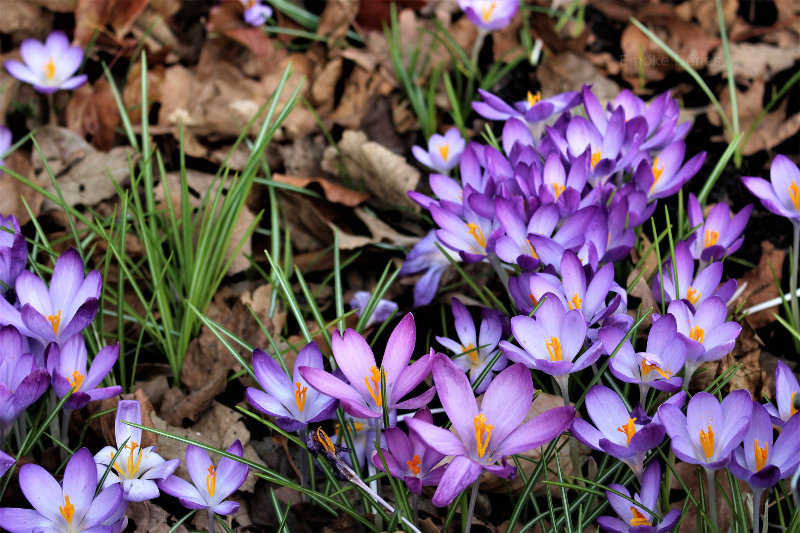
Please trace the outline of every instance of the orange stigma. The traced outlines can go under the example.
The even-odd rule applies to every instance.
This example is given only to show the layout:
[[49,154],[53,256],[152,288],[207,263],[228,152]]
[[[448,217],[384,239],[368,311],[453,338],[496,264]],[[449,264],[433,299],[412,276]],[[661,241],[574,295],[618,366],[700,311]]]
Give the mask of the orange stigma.
[[50,57],[48,62],[43,66],[44,74],[48,80],[52,81],[55,76],[56,71],[56,67],[54,61],[52,57]]
[[754,442],[754,447],[756,467],[756,472],[761,471],[764,467],[768,458],[768,451],[769,443],[765,441],[763,448],[759,448],[758,442],[757,438]]
[[439,146],[438,149],[440,155],[445,162],[449,161],[448,160],[449,150],[449,143],[445,143],[445,144]]
[[652,168],[652,172],[654,177],[654,180],[651,186],[650,191],[652,192],[659,180],[662,175],[664,168],[663,164],[658,168],[659,161],[657,156],[653,162]]
[[490,21],[493,12],[497,6],[497,2],[492,2],[487,8],[482,8],[481,12],[483,21],[487,23]]
[[488,444],[490,440],[493,427],[494,426],[486,424],[486,418],[484,414],[479,414],[473,419],[477,452],[479,457],[483,458],[487,450]]
[[560,341],[557,337],[551,335],[550,340],[546,345],[551,361],[561,361],[563,357],[562,352]]
[[75,511],[74,505],[70,502],[68,494],[64,496],[65,501],[64,505],[59,507],[60,512],[63,518],[71,525],[74,517]]
[[789,194],[791,198],[795,210],[800,210],[800,189],[794,179],[791,184],[788,188]]
[[298,409],[301,413],[304,411],[304,407],[306,402],[307,387],[301,387],[301,382],[296,382],[296,389],[294,393],[295,394],[296,404]]
[[[130,441],[130,443],[124,447],[130,450],[127,463],[129,480],[138,471],[142,458],[141,450],[140,445],[134,441]],[[134,452],[138,446],[140,449],[136,463],[134,465]]]
[[419,456],[415,454],[411,460],[407,461],[407,466],[408,464],[410,475],[416,476],[420,474],[421,470],[421,460]]
[[596,152],[592,153],[591,160],[591,166],[593,170],[602,158],[600,147]]
[[541,92],[537,92],[534,94],[529,91],[527,93],[527,101],[529,106],[532,107],[538,103],[542,99],[541,94]]
[[719,235],[717,231],[710,230],[706,230],[704,238],[704,247],[707,248],[713,246],[717,243]]
[[481,247],[485,249],[486,245],[486,241],[483,233],[481,229],[477,224],[473,223],[467,223],[468,231],[469,234],[472,235],[475,240]]
[[697,291],[695,291],[690,285],[687,291],[687,299],[692,303],[690,304],[695,305],[700,298],[701,296],[701,292]]
[[569,303],[569,306],[571,310],[576,310],[581,309],[582,299],[578,297],[578,293],[574,293],[574,294]]
[[57,335],[60,324],[61,316],[61,311],[60,309],[56,315],[49,315],[45,317],[51,324],[52,329],[54,334]]
[[694,326],[690,331],[690,338],[695,341],[702,343],[704,342],[704,330],[698,326]]
[[[367,389],[378,407],[382,407],[381,382],[381,372],[377,367],[373,366],[371,369],[371,376],[365,376],[364,379]],[[369,384],[371,380],[372,384]]]
[[565,186],[561,184],[556,183],[552,183],[553,187],[556,201],[564,191],[565,190]]
[[73,392],[78,392],[80,389],[84,380],[85,376],[76,369],[72,374],[72,378],[66,378],[71,388],[75,388]]
[[325,433],[320,426],[317,430],[315,439],[323,448],[327,453],[335,455],[336,453],[335,447],[334,445],[326,433]]
[[634,418],[629,418],[626,424],[617,428],[619,432],[625,433],[627,440],[627,445],[630,445],[631,440],[636,432],[634,422],[638,419]]
[[704,452],[706,458],[711,458],[714,454],[714,433],[712,428],[709,423],[707,432],[701,430],[699,434],[700,442]]
[[206,483],[209,496],[213,498],[215,492],[216,480],[217,475],[213,465],[209,465],[208,470],[209,474],[207,476]]
[[639,526],[652,526],[651,522],[649,522],[643,514],[635,507],[631,506],[630,508],[634,517],[629,521],[630,525],[634,527]]

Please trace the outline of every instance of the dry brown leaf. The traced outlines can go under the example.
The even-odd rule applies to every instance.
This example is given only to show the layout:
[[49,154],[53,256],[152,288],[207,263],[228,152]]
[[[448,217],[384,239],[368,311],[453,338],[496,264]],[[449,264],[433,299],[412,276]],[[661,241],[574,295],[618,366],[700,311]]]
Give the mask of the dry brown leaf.
[[120,119],[117,105],[110,84],[104,79],[100,79],[93,85],[85,85],[74,92],[66,110],[66,119],[67,127],[82,137],[91,135],[93,145],[100,150],[107,151],[113,147],[115,132]]
[[[346,130],[340,142],[339,146],[351,178],[363,181],[366,188],[387,205],[400,205],[419,208],[407,195],[407,192],[416,188],[420,178],[419,172],[407,163],[405,158],[390,151],[378,143],[369,141],[363,132]],[[338,173],[337,161],[338,153],[332,146],[325,151],[322,165],[323,169],[332,173]]]
[[326,199],[331,202],[338,203],[350,207],[354,207],[362,203],[368,199],[370,195],[367,193],[350,189],[332,182],[323,178],[307,178],[295,176],[289,176],[277,173],[272,175],[272,179],[278,182],[290,184],[299,187],[306,187],[312,183],[320,186]]
[[591,84],[593,92],[598,98],[602,102],[614,99],[622,89],[616,83],[612,81],[588,59],[583,55],[579,55],[572,52],[565,52],[554,56],[539,68],[537,72],[537,77],[541,82],[541,93],[546,97],[573,90],[585,84]]
[[[735,78],[742,77],[749,79],[763,77],[768,80],[772,74],[791,68],[794,63],[800,56],[800,47],[782,48],[764,43],[739,42],[730,44],[731,67]],[[727,79],[727,69],[723,51],[720,47],[715,52],[709,64],[708,73],[712,75],[722,74]]]
[[260,27],[253,27],[245,23],[243,18],[244,12],[244,5],[238,0],[225,0],[210,9],[207,27],[208,32],[218,32],[234,40],[244,46],[268,64],[272,60],[275,50],[272,40],[268,37]]
[[[737,281],[739,287],[747,286],[731,306],[735,309],[742,305],[750,307],[774,298],[780,295],[775,285],[772,271],[776,274],[779,284],[781,280],[786,252],[782,249],[777,249],[767,240],[761,242],[761,255],[758,265],[749,271]],[[777,309],[776,307],[758,312],[748,316],[748,320],[752,327],[757,329],[772,323],[775,321],[773,314]]]
[[[719,26],[716,2],[710,2],[706,0],[691,0],[674,7],[675,13],[688,23],[695,19],[703,29],[708,36],[715,36],[719,35]],[[722,5],[723,19],[726,27],[729,31],[735,20],[739,5],[738,0],[722,0]]]
[[[142,502],[130,502],[126,511],[126,515],[136,526],[133,533],[166,533],[172,530],[172,526],[169,521],[170,515],[160,507],[148,501]],[[182,523],[175,531],[181,533],[187,533],[188,531]],[[173,525],[177,520],[172,520]]]
[[341,0],[336,2],[330,2],[326,3],[325,8],[321,15],[317,29],[317,34],[329,37],[331,41],[335,41],[344,38],[350,26],[354,21],[359,9],[359,0]]
[[44,10],[39,6],[31,2],[3,2],[3,14],[0,18],[0,33],[5,33],[9,34],[18,32],[26,37],[37,36],[48,33],[46,32],[52,28],[52,14]]
[[[0,197],[0,212],[6,216],[14,215],[18,220],[22,226],[30,220],[30,215],[20,199],[24,198],[36,217],[41,211],[46,198],[7,173],[0,172],[0,189],[4,192]],[[9,169],[38,185],[43,187],[50,183],[49,178],[39,177],[35,175],[33,166],[28,156],[20,151],[16,151],[4,158],[4,165]]]
[[366,225],[372,236],[353,235],[343,231],[332,222],[327,221],[328,226],[333,230],[339,232],[339,247],[343,250],[350,250],[373,244],[380,242],[386,242],[393,245],[411,247],[419,241],[418,237],[404,235],[399,233],[390,226],[371,213],[367,212],[357,207],[354,212],[359,219]]
[[30,3],[40,5],[50,11],[61,13],[72,13],[75,9],[77,0],[30,0]]

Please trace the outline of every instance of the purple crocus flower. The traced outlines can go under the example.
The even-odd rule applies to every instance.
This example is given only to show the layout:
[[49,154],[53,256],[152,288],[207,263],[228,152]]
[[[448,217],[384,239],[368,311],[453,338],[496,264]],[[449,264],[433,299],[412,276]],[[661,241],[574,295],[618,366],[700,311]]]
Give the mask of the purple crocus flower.
[[580,441],[591,448],[611,455],[624,462],[632,469],[638,478],[642,480],[643,464],[646,453],[659,445],[663,440],[665,433],[663,425],[651,422],[647,423],[634,413],[629,412],[616,392],[602,385],[595,385],[587,392],[585,400],[588,413],[595,427],[579,417],[574,420],[570,431]]
[[51,342],[62,344],[65,340],[80,332],[92,322],[98,310],[98,300],[102,285],[100,273],[94,270],[84,277],[84,266],[78,251],[72,248],[62,253],[56,262],[49,287],[38,277],[29,271],[24,271],[18,275],[15,287],[21,308],[18,310],[0,298],[0,324],[13,325],[23,334],[36,340],[44,346]]
[[112,370],[117,360],[120,348],[119,343],[102,348],[93,359],[87,373],[87,351],[84,339],[81,334],[76,334],[65,341],[62,347],[55,343],[48,345],[45,354],[47,369],[50,374],[54,392],[60,398],[67,394],[73,388],[72,394],[65,404],[65,409],[80,409],[91,401],[103,400],[121,394],[122,390],[121,386],[113,386],[97,388],[100,383]]
[[25,409],[36,401],[47,389],[50,383],[50,377],[47,370],[36,367],[33,355],[29,353],[24,353],[23,338],[15,328],[11,326],[0,328],[0,449],[1,449],[17,418]]
[[782,427],[799,412],[794,402],[797,396],[800,395],[800,385],[796,377],[785,363],[779,360],[777,363],[776,374],[776,400],[777,406],[769,404],[765,407],[772,417],[774,424]]
[[435,296],[442,277],[445,271],[451,264],[449,257],[456,262],[460,261],[459,254],[440,244],[436,236],[436,230],[432,230],[416,243],[409,253],[398,275],[403,276],[423,272],[414,289],[414,307],[428,305]]
[[245,395],[250,404],[263,413],[276,417],[276,425],[289,432],[305,428],[308,424],[328,419],[332,417],[338,404],[336,400],[310,387],[299,371],[300,367],[323,369],[323,357],[317,345],[311,341],[301,350],[296,357],[291,380],[277,362],[263,351],[257,348],[253,352],[253,366],[258,382],[265,392],[248,386]]
[[[24,236],[22,235],[19,223],[15,216],[11,215],[4,217],[0,214],[0,283],[0,298],[6,293],[7,288],[14,287],[17,278],[24,269],[27,262],[28,249]],[[2,153],[2,147],[0,147],[0,153]]]
[[746,390],[740,389],[728,394],[721,403],[713,395],[706,392],[698,392],[688,403],[686,416],[675,405],[665,404],[659,408],[659,418],[671,440],[672,449],[678,458],[685,462],[700,465],[709,470],[717,470],[726,466],[729,462],[733,449],[739,445],[748,427],[752,409],[750,393]]
[[12,533],[26,533],[37,531],[72,533],[82,531],[102,533],[111,533],[119,530],[120,511],[123,498],[122,488],[116,484],[104,489],[95,497],[94,495],[98,480],[94,459],[88,449],[82,447],[68,461],[61,486],[44,468],[35,464],[26,464],[21,467],[19,473],[19,482],[21,490],[34,509],[0,508],[0,526]]
[[16,462],[16,460],[1,450],[0,451],[0,479]]
[[684,141],[675,141],[664,149],[652,162],[645,160],[639,163],[634,174],[633,179],[638,189],[647,193],[650,200],[671,196],[699,171],[705,160],[706,152],[700,152],[684,164],[685,146]]
[[[678,299],[685,299],[695,307],[710,296],[717,296],[726,302],[731,298],[736,288],[736,280],[732,279],[719,286],[722,275],[723,267],[721,262],[712,263],[694,276],[695,264],[688,244],[684,241],[675,244],[674,253],[675,269],[671,260],[666,260],[662,268],[664,276],[663,290],[665,299],[669,302]],[[662,274],[655,274],[652,285],[652,291],[656,301],[660,303],[662,298],[660,281]],[[678,288],[680,293],[676,295],[675,283],[673,278],[675,270],[677,273]]]
[[[688,385],[694,372],[702,363],[719,360],[732,351],[735,345],[735,341],[741,331],[741,326],[734,321],[726,322],[727,307],[720,297],[712,296],[699,304],[694,313],[683,300],[675,300],[670,302],[667,313],[675,318],[678,332],[681,336],[686,346],[686,361],[684,367],[684,382]],[[659,321],[661,318],[653,317]]]
[[273,12],[272,8],[266,5],[261,4],[259,0],[240,0],[245,9],[244,14],[244,19],[246,23],[252,26],[261,26],[265,24],[266,20],[272,16]]
[[[469,186],[465,186],[462,197],[464,201],[462,212],[458,214],[454,213],[448,209],[435,205],[430,205],[430,212],[435,221],[440,228],[437,232],[438,239],[449,248],[458,252],[464,261],[473,263],[483,261],[491,251],[490,246],[490,238],[499,225],[492,212],[489,217],[479,213],[469,204],[473,197],[477,200],[488,198],[477,192]],[[494,202],[489,198],[493,208]]]
[[540,266],[540,259],[533,246],[530,239],[530,235],[541,235],[550,237],[559,221],[559,215],[557,207],[552,204],[541,205],[533,212],[529,219],[525,216],[524,201],[519,195],[508,199],[499,197],[495,200],[496,218],[504,234],[499,234],[494,243],[494,250],[497,256],[505,262],[519,265],[524,270],[532,270]]
[[[192,484],[174,475],[157,481],[158,489],[177,498],[184,507],[191,509],[208,509],[210,526],[213,530],[213,514],[230,515],[238,511],[240,504],[234,501],[223,501],[243,484],[249,472],[249,465],[223,456],[215,468],[206,450],[190,444],[186,450],[186,466],[192,481]],[[243,448],[241,443],[238,439],[225,452],[242,458]]]
[[[378,323],[382,323],[391,317],[398,310],[398,304],[392,301],[385,299],[380,299],[366,324],[365,329],[374,324]],[[354,295],[350,302],[350,307],[356,310],[356,315],[360,317],[365,309],[371,297],[371,293],[367,291],[357,291]]]
[[[2,159],[10,149],[12,142],[12,134],[9,128],[5,126],[0,125],[0,166],[3,166],[5,163],[3,159]],[[1,170],[0,174],[2,174]]]
[[77,46],[70,46],[67,36],[62,31],[55,31],[49,35],[44,43],[34,39],[27,39],[22,42],[20,50],[24,63],[14,60],[7,60],[4,66],[11,75],[20,80],[32,84],[35,90],[44,94],[52,93],[60,89],[72,90],[78,88],[86,82],[88,77],[84,74],[73,76],[80,66],[84,56],[83,50]]
[[761,200],[764,207],[773,213],[788,218],[795,224],[800,224],[800,170],[797,165],[784,155],[777,155],[772,162],[770,170],[770,181],[755,177],[742,177],[742,182],[749,191]]
[[[606,495],[611,506],[620,518],[605,516],[598,517],[597,522],[604,531],[615,533],[665,533],[671,531],[680,517],[681,511],[677,509],[671,509],[657,525],[650,511],[658,508],[658,499],[661,477],[661,468],[658,462],[654,461],[645,469],[641,479],[641,490],[639,494],[634,494],[632,499],[641,505],[632,504],[631,501],[611,491],[606,491]],[[608,487],[630,498],[630,493],[626,488],[618,484],[612,484]]]
[[518,10],[519,4],[513,0],[458,0],[459,7],[463,10],[471,22],[481,29],[490,31],[502,29],[508,25]]
[[724,203],[717,203],[710,211],[707,218],[704,218],[702,208],[694,194],[690,192],[688,203],[688,215],[690,227],[698,229],[689,237],[688,241],[692,254],[695,259],[707,262],[713,260],[717,261],[737,251],[741,246],[744,239],[742,233],[748,221],[753,208],[751,203],[731,218],[730,207]]
[[481,102],[473,102],[473,109],[484,118],[491,120],[505,121],[513,117],[522,118],[530,125],[545,120],[554,114],[558,114],[579,104],[580,100],[580,93],[573,91],[562,93],[549,98],[543,99],[540,92],[534,93],[529,91],[525,99],[510,105],[500,98],[489,92],[482,89],[477,90],[483,101]]
[[[342,408],[354,417],[367,418],[381,418],[384,404],[388,410],[403,409],[415,409],[427,405],[435,393],[433,387],[416,398],[400,401],[429,375],[433,355],[427,354],[412,364],[409,363],[415,344],[416,330],[413,315],[409,313],[396,326],[389,338],[380,369],[376,365],[374,354],[365,339],[356,331],[348,328],[342,336],[339,332],[332,337],[332,350],[336,362],[349,384],[319,368],[300,366],[299,373],[311,386],[324,394],[340,400]],[[381,373],[385,375],[385,399],[381,391]]]
[[515,339],[523,347],[520,348],[506,341],[500,341],[500,347],[510,360],[544,372],[553,376],[559,385],[566,404],[568,387],[568,375],[586,368],[597,360],[601,352],[602,344],[596,343],[577,358],[586,338],[586,323],[583,313],[577,309],[567,311],[555,295],[549,292],[533,318],[526,316],[516,316],[511,319],[511,328]]
[[[469,373],[470,383],[474,384],[485,368],[492,360],[502,335],[502,324],[498,316],[490,313],[485,313],[481,320],[479,334],[476,334],[476,329],[472,317],[466,307],[457,299],[453,297],[451,304],[458,341],[443,337],[436,336],[437,341],[457,356],[453,361],[463,370]],[[506,367],[507,363],[505,356],[501,355],[475,391],[479,394],[484,392],[492,380],[494,373],[499,371]]]
[[670,93],[666,92],[654,98],[647,104],[640,98],[636,96],[628,89],[623,89],[609,106],[612,110],[620,107],[624,110],[626,119],[630,119],[641,116],[645,119],[647,125],[646,138],[640,147],[644,150],[660,150],[676,140],[682,140],[688,132],[691,126],[691,122],[677,123],[680,117],[680,106],[677,100],[671,97]]
[[[155,452],[155,446],[142,448],[142,429],[124,423],[131,422],[142,425],[140,403],[135,400],[119,400],[115,421],[116,447],[106,446],[95,455],[98,479],[108,470],[103,486],[104,489],[114,484],[121,484],[123,491],[123,497],[126,501],[139,502],[159,497],[159,491],[155,480],[165,479],[173,473],[180,463],[180,459],[165,460]],[[116,461],[109,467],[116,454]]]
[[[436,466],[445,456],[425,444],[416,432],[411,431],[408,435],[397,427],[390,427],[385,430],[385,441],[388,449],[381,449],[389,471],[392,476],[403,481],[412,493],[421,495],[423,486],[435,486],[439,484],[447,465]],[[426,408],[421,408],[412,418],[433,425],[433,418],[431,412]],[[381,471],[385,470],[380,457],[376,451],[372,457],[373,464]]]
[[548,443],[568,428],[576,415],[573,407],[560,407],[551,409],[524,423],[532,402],[534,391],[530,372],[523,364],[514,364],[498,374],[487,389],[479,409],[466,375],[445,355],[437,354],[433,364],[433,378],[444,409],[458,434],[452,432],[418,419],[407,420],[407,425],[430,447],[442,454],[454,456],[444,473],[432,499],[433,504],[441,507],[450,503],[485,470],[503,478],[514,478],[517,469],[506,462],[505,457],[533,449]]
[[422,164],[441,173],[447,173],[460,162],[461,156],[466,146],[465,142],[457,128],[450,128],[444,135],[434,134],[429,138],[427,151],[423,148],[416,145],[412,147],[412,152],[415,158]]

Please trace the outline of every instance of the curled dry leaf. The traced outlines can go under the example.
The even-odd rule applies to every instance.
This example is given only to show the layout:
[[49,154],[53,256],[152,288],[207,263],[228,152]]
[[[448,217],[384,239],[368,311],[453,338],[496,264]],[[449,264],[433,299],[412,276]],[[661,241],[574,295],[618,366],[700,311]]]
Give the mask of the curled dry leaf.
[[66,119],[67,127],[82,137],[91,135],[93,145],[100,150],[106,151],[112,148],[115,136],[115,132],[120,120],[118,109],[110,84],[104,79],[100,79],[93,85],[85,85],[76,90],[73,94],[66,109]]
[[[747,286],[731,306],[734,310],[742,305],[747,308],[780,296],[772,275],[774,271],[780,284],[786,252],[786,250],[776,248],[767,240],[761,242],[761,255],[758,265],[749,271],[737,281],[739,287]],[[774,307],[747,316],[751,326],[757,329],[775,322],[773,314],[777,311],[779,307]]]
[[[783,48],[764,43],[739,42],[730,44],[731,67],[735,78],[742,77],[749,79],[764,77],[770,78],[772,74],[791,68],[794,63],[800,56],[800,47]],[[727,78],[727,69],[722,48],[718,48],[715,52],[709,64],[708,73],[712,75],[720,74]]]
[[177,520],[169,520],[170,516],[165,510],[149,501],[141,502],[130,502],[125,513],[128,518],[136,527],[133,533],[167,533],[174,531],[177,533],[189,533],[183,523],[173,530],[170,521],[173,525]]
[[276,173],[271,176],[273,180],[279,182],[293,185],[299,187],[306,187],[312,184],[315,184],[320,186],[326,199],[331,202],[338,203],[350,207],[354,207],[364,202],[370,197],[369,193],[352,190],[323,178],[306,178],[295,176],[290,176]]

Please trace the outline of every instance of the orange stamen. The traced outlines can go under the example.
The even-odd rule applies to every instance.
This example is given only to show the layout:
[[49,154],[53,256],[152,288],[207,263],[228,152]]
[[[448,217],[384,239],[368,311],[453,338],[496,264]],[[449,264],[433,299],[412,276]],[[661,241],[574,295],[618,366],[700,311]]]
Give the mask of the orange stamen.
[[638,419],[634,418],[629,418],[627,423],[623,426],[618,427],[618,431],[626,434],[627,440],[627,445],[630,445],[631,440],[636,431],[634,424],[634,422]]
[[52,330],[53,328],[53,333],[57,335],[60,324],[61,316],[61,311],[60,309],[56,315],[49,315],[45,317],[51,324]]
[[701,430],[699,434],[700,442],[704,452],[706,458],[711,458],[714,453],[714,433],[711,425],[708,425],[708,431],[706,432]]
[[791,184],[788,189],[792,202],[794,206],[795,210],[800,210],[800,187],[798,187],[797,183],[793,180]]
[[470,343],[465,347],[464,345],[460,345],[461,349],[462,349],[462,353],[466,353],[474,363],[478,363],[477,351],[472,343]]
[[687,295],[687,299],[693,304],[691,305],[695,305],[700,298],[701,297],[701,293],[697,291],[695,291],[691,286],[688,288]]
[[562,352],[560,341],[557,337],[551,336],[550,341],[546,343],[546,345],[551,361],[561,361],[563,357]]
[[445,162],[449,161],[448,160],[449,150],[449,143],[445,143],[445,144],[439,146],[438,149],[440,155]]
[[68,494],[64,496],[65,501],[64,505],[59,507],[60,512],[63,518],[71,525],[74,517],[75,511],[74,505],[70,502]]
[[477,224],[473,223],[467,223],[468,233],[472,235],[475,240],[482,248],[486,248],[486,243],[484,235],[481,229]]
[[[373,366],[371,369],[371,376],[365,376],[364,380],[370,394],[378,407],[382,407],[382,399],[380,383],[381,383],[381,372],[377,367]],[[371,380],[372,386],[370,383]]]
[[641,362],[641,372],[643,377],[646,377],[650,372],[654,370],[660,375],[666,379],[669,379],[672,375],[671,373],[662,369],[656,364],[652,364],[648,363],[644,358]]
[[296,402],[298,409],[301,413],[304,411],[304,407],[306,402],[307,387],[301,387],[301,382],[296,382],[296,389],[294,393],[295,394]]
[[496,2],[491,2],[491,4],[487,7],[489,8],[484,8],[481,10],[482,14],[483,21],[487,23],[491,20],[492,13],[497,6]]
[[493,426],[485,424],[486,418],[484,414],[479,414],[473,418],[476,443],[478,456],[482,458],[486,453]]
[[769,443],[765,441],[763,449],[758,446],[758,442],[757,438],[754,442],[754,447],[756,466],[756,472],[761,471],[764,467],[768,458],[768,449]]
[[792,392],[790,398],[790,417],[795,415],[799,411],[794,402],[797,392]]
[[651,186],[650,191],[652,192],[654,188],[658,182],[664,170],[664,166],[658,167],[659,161],[657,156],[653,162],[652,168],[652,172],[654,177],[654,180]]
[[555,199],[557,200],[564,191],[565,190],[565,186],[561,184],[555,183],[553,183],[553,187],[555,195]]
[[538,103],[541,99],[541,92],[538,92],[534,94],[529,91],[527,93],[527,100],[530,107],[532,107]]
[[50,57],[48,62],[44,65],[43,69],[46,77],[49,80],[53,80],[56,71],[56,67],[54,61],[52,57]]
[[334,445],[326,433],[319,427],[316,434],[316,440],[323,448],[327,453],[335,455],[336,451]]
[[142,459],[141,448],[138,455],[138,459],[134,465],[134,453],[136,448],[141,446],[139,444],[133,441],[124,447],[130,450],[130,454],[128,456],[127,467],[128,465],[128,472],[129,478],[132,478],[134,474],[138,471]]
[[649,522],[643,514],[635,507],[631,506],[630,508],[634,517],[629,521],[630,525],[634,527],[639,526],[652,526],[651,522]]
[[73,392],[79,391],[81,387],[84,380],[85,376],[76,369],[72,374],[72,378],[66,378],[71,388],[75,388]]
[[718,240],[719,234],[717,231],[710,230],[706,230],[704,240],[704,247],[707,248],[712,246],[716,244]]
[[528,241],[529,246],[532,257],[539,259],[538,255],[535,250],[532,244]]
[[571,310],[581,309],[582,299],[578,297],[578,293],[574,293],[574,294],[569,303],[569,306]]
[[690,331],[690,338],[695,341],[702,343],[704,342],[704,330],[698,326],[694,326]]
[[601,159],[602,157],[600,148],[598,148],[598,150],[592,154],[591,159],[591,163],[592,169],[594,169]]
[[411,460],[407,461],[407,466],[408,464],[410,475],[416,476],[420,474],[421,470],[421,460],[419,456],[415,454]]
[[215,492],[216,480],[216,473],[213,465],[209,465],[208,470],[209,473],[206,480],[207,488],[209,496],[213,498]]

